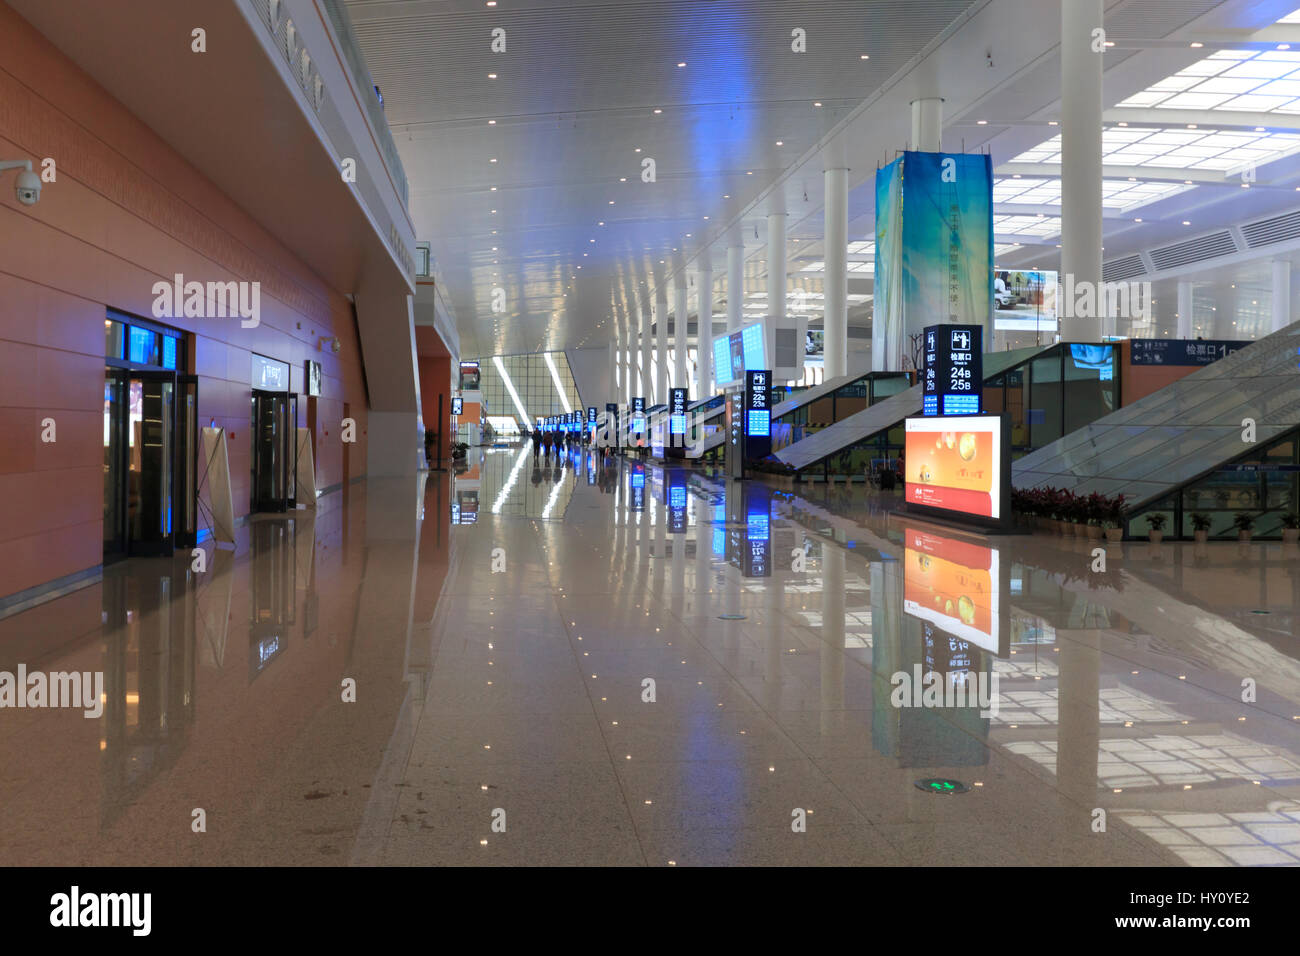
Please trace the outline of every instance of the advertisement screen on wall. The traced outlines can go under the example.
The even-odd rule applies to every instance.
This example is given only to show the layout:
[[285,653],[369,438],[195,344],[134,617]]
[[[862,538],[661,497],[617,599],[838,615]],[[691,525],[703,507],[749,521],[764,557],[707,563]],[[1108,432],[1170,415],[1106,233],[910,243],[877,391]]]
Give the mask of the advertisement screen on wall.
[[949,635],[995,653],[999,651],[1000,620],[998,551],[988,547],[947,537],[927,530],[904,527],[904,610],[907,614],[935,624]]
[[1010,464],[1009,419],[1002,415],[985,416],[927,417],[905,419],[904,488],[908,510],[994,527],[1005,527],[1010,519],[1009,496]]
[[995,267],[993,277],[994,329],[1000,331],[1026,331],[1053,333],[1057,331],[1058,316],[1057,303],[1058,284],[1056,271],[1003,270]]
[[480,367],[477,361],[471,362],[461,362],[459,367],[460,387],[461,391],[478,391],[480,387]]

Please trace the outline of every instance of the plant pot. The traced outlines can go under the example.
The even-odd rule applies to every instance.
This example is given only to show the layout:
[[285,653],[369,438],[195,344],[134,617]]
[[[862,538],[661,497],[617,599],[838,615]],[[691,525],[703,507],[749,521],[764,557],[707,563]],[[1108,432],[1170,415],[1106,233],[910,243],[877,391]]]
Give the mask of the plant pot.
[[1117,543],[1122,541],[1123,535],[1123,528],[1117,527],[1105,529],[1105,536],[1107,541],[1111,543]]
[[1076,538],[1082,540],[1088,539],[1088,526],[1083,523],[1075,523],[1073,526],[1073,531]]
[[1208,538],[1208,530],[1194,530],[1194,539],[1196,543],[1204,544]]
[[1238,530],[1238,542],[1249,543],[1252,537],[1252,531],[1248,530]]
[[1089,540],[1100,540],[1102,536],[1102,530],[1101,526],[1089,524],[1086,528],[1086,533]]
[[1163,530],[1150,529],[1148,534],[1149,542],[1153,544],[1160,544],[1163,539]]
[[1284,528],[1282,531],[1282,539],[1285,544],[1293,544],[1300,540],[1300,529],[1290,528]]

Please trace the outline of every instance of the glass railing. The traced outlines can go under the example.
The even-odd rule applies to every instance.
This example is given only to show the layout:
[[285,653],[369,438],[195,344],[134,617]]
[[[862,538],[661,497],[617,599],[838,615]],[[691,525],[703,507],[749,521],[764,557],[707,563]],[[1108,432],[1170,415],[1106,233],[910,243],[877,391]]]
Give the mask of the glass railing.
[[773,451],[777,451],[910,387],[910,381],[906,372],[888,372],[879,371],[867,373],[839,387],[778,416],[772,422]]
[[366,65],[364,57],[342,0],[322,0],[322,4],[331,22],[352,75],[368,118],[373,129],[380,149],[404,206],[409,206],[409,193],[407,179],[394,141],[377,94],[376,86]]

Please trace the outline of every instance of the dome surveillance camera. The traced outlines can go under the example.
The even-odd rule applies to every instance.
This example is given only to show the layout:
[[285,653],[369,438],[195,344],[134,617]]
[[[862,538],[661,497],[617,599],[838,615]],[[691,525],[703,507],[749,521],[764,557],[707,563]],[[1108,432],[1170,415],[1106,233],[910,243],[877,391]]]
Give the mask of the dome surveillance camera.
[[42,184],[40,177],[30,170],[26,170],[18,174],[15,186],[16,197],[21,204],[29,206],[34,205],[38,202],[41,194]]
[[331,343],[331,351],[337,355],[341,350],[341,343],[338,337],[334,337]]

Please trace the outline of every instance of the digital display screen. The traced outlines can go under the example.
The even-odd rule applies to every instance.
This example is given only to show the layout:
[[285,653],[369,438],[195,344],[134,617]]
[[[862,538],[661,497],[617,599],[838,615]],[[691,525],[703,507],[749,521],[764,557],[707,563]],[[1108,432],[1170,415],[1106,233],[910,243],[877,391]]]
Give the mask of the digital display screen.
[[757,323],[713,340],[715,379],[718,384],[724,386],[740,382],[747,370],[760,369],[766,367],[762,323]]
[[130,326],[128,333],[128,361],[143,364],[154,364],[155,360],[154,356],[155,340],[156,333],[148,329]]
[[1001,416],[972,416],[956,418],[932,417],[908,418],[905,422],[905,500],[910,504],[988,518],[1001,519],[1004,484],[1010,477],[1004,472],[1003,424]]
[[177,366],[177,347],[178,339],[171,336],[162,336],[162,367],[168,369],[175,370]]
[[934,624],[959,641],[968,641],[995,654],[999,648],[999,626],[998,553],[994,549],[911,527],[904,527],[904,612]]
[[451,403],[451,414],[454,416],[460,416],[463,411],[463,399],[458,396],[452,398]]
[[976,326],[936,325],[924,329],[922,415],[946,415],[977,414],[981,411],[982,393],[982,329]]
[[747,514],[747,538],[751,541],[767,541],[770,537],[770,516],[762,512]]
[[750,436],[761,437],[770,435],[770,411],[751,409],[747,411],[746,433]]
[[635,433],[644,433],[646,429],[646,420],[644,416],[634,414],[631,419],[631,431]]
[[684,435],[687,430],[687,416],[683,414],[674,414],[669,417],[670,430],[670,434],[675,435]]

